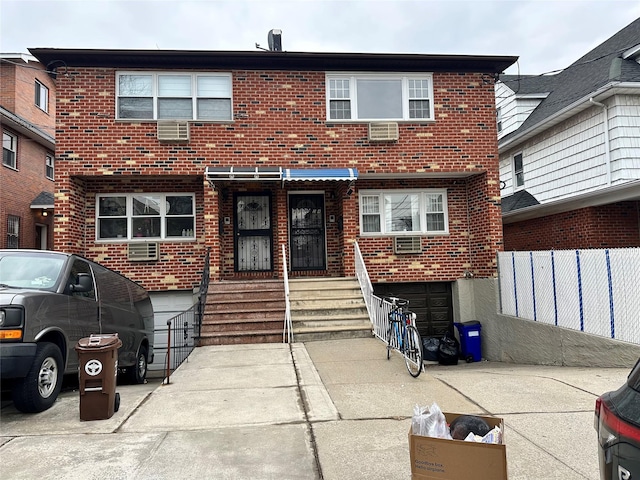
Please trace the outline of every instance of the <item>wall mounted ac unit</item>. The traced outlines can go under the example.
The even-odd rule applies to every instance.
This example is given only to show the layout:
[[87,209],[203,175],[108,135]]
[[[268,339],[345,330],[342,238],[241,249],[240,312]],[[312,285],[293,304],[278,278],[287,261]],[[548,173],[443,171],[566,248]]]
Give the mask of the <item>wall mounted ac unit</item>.
[[394,253],[398,254],[402,254],[421,253],[421,238],[417,236],[401,236],[397,237],[394,237]]
[[394,122],[381,122],[377,123],[369,123],[369,141],[397,141],[399,138],[399,132],[398,123]]
[[177,122],[157,122],[157,137],[160,142],[185,142],[189,140],[189,122]]
[[132,261],[145,261],[158,260],[159,256],[159,246],[158,242],[146,242],[142,243],[130,243],[128,246],[128,259]]

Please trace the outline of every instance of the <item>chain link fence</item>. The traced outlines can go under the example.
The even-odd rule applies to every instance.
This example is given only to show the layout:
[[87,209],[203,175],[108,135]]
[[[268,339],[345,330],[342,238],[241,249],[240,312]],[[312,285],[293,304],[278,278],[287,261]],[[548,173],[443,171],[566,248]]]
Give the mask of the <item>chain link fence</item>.
[[498,252],[500,308],[503,314],[545,323],[640,345],[640,323],[637,318],[640,307],[639,279],[640,275],[640,248],[604,249],[516,252]]

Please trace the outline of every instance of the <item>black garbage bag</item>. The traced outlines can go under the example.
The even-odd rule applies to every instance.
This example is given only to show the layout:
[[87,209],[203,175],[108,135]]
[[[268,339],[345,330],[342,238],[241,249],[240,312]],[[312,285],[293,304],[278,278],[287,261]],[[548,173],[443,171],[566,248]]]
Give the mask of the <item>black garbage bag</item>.
[[440,338],[436,337],[424,337],[422,341],[423,343],[423,360],[428,361],[438,361],[438,351],[440,344]]
[[446,334],[441,340],[438,348],[438,352],[437,356],[439,364],[444,365],[457,365],[458,363],[460,346],[458,340],[453,336]]
[[491,429],[485,420],[478,416],[472,415],[461,415],[452,421],[450,425],[450,433],[453,439],[464,440],[470,432],[483,438]]

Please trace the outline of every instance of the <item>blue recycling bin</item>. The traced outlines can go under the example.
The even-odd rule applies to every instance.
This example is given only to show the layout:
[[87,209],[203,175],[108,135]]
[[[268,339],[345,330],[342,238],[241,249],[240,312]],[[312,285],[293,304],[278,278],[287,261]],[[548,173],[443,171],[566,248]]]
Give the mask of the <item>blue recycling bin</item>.
[[482,357],[481,344],[481,325],[479,321],[468,321],[470,322],[454,323],[454,324],[458,330],[460,339],[461,355],[467,362],[476,362],[481,361]]

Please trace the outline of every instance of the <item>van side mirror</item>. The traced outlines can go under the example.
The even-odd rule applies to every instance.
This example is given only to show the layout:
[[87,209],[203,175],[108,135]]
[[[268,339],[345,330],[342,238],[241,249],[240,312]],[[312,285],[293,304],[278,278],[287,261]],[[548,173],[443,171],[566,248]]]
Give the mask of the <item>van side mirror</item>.
[[92,278],[89,274],[85,273],[79,273],[77,277],[76,283],[70,286],[72,292],[77,292],[82,293],[91,291],[93,288],[93,283]]

